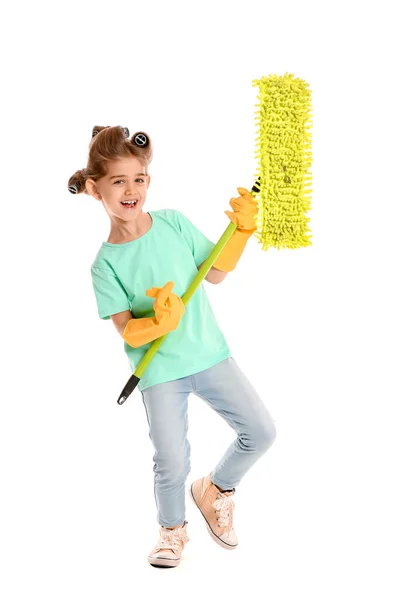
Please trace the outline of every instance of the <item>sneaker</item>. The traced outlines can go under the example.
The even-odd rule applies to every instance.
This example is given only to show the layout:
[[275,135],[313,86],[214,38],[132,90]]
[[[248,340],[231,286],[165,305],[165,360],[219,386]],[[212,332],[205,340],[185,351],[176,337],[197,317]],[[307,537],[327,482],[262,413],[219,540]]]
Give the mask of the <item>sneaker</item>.
[[233,524],[232,520],[233,516],[234,503],[232,499],[235,489],[229,491],[221,492],[211,480],[211,474],[194,482],[189,489],[190,495],[193,501],[199,509],[206,521],[207,529],[213,540],[222,547],[226,549],[235,549],[238,544],[237,536],[233,528]]
[[148,561],[152,566],[161,567],[175,567],[179,565],[181,559],[181,555],[185,545],[189,540],[187,533],[187,521],[184,521],[183,525],[174,529],[168,529],[162,526],[160,528],[160,539],[156,545],[148,556]]

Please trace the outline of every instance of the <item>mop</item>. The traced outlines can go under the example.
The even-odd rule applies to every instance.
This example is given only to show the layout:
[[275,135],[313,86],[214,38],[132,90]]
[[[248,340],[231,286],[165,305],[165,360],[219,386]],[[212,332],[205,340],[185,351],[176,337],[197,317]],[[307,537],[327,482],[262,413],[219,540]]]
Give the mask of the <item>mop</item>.
[[[294,249],[311,245],[311,238],[307,213],[311,209],[312,177],[309,171],[312,163],[311,143],[312,145],[311,94],[308,83],[287,72],[284,76],[270,75],[253,81],[253,87],[258,86],[260,91],[255,118],[258,129],[256,140],[256,158],[259,163],[251,193],[258,202],[257,228],[254,234],[264,252],[272,247]],[[185,307],[220,255],[238,226],[231,222],[199,270],[188,289],[182,297]],[[118,404],[123,404],[137,386],[141,377],[169,333],[155,340],[126,384],[117,400]]]

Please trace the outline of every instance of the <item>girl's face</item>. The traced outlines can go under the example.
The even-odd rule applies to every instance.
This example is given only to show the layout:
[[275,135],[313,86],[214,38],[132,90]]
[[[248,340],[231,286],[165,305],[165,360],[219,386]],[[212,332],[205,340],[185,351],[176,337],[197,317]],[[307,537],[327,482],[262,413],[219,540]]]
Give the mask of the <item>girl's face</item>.
[[99,180],[96,185],[98,193],[95,197],[101,200],[108,215],[112,218],[116,217],[124,221],[130,221],[136,219],[138,215],[142,212],[142,208],[145,202],[147,191],[150,181],[150,176],[146,174],[146,170],[140,161],[134,157],[131,157],[107,162],[108,174]]

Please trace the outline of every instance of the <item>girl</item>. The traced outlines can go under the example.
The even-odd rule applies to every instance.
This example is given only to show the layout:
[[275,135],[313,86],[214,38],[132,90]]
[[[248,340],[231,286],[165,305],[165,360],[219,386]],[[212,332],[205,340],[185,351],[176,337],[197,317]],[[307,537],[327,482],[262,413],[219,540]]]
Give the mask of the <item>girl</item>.
[[[107,241],[103,242],[91,267],[92,280],[100,319],[111,319],[124,340],[125,350],[133,372],[154,340],[170,332],[138,383],[149,426],[149,433],[154,449],[154,488],[160,537],[147,559],[152,566],[173,567],[179,565],[184,545],[189,541],[185,516],[185,483],[190,470],[190,447],[187,437],[189,393],[199,396],[235,430],[237,437],[211,472],[193,483],[188,491],[205,520],[208,532],[214,541],[225,549],[235,549],[238,542],[233,526],[233,494],[242,477],[273,443],[276,433],[274,421],[255,390],[235,362],[213,313],[204,286],[200,285],[185,309],[181,298],[215,245],[178,210],[170,209],[144,212],[143,208],[150,183],[149,165],[152,159],[152,144],[146,133],[138,132],[130,138],[127,128],[117,127],[94,127],[90,144],[87,168],[76,172],[69,180],[68,187],[72,193],[88,193],[101,203],[110,218],[110,231]],[[224,211],[238,227],[205,279],[217,285],[235,268],[249,238],[256,229],[257,204],[246,188],[238,188],[239,196],[229,202],[234,211]]]

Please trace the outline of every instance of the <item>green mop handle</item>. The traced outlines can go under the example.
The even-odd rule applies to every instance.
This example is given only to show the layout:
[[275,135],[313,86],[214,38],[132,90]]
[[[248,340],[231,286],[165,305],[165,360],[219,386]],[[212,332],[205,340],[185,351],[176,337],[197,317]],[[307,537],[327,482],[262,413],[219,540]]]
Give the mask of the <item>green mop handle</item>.
[[[182,298],[183,304],[186,306],[195,292],[210,270],[236,229],[236,224],[231,222],[228,226],[208,257],[202,265],[200,269]],[[147,368],[163,342],[169,333],[155,340],[143,357],[135,371],[126,384],[117,401],[119,404],[123,404],[135,388],[144,372]],[[259,192],[260,186],[260,178],[258,178],[251,191],[253,195]]]

